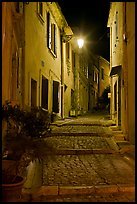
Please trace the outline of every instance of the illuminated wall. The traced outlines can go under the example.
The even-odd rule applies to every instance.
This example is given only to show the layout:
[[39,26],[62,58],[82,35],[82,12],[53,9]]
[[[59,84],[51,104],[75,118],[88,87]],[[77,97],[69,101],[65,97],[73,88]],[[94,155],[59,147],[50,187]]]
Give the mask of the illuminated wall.
[[[58,91],[59,96],[58,96],[60,99],[60,93],[61,71],[61,67],[60,44],[60,34],[59,29],[56,23],[51,11],[46,3],[43,3],[42,12],[42,14],[39,13],[38,8],[38,2],[34,2],[32,3],[27,4],[29,5],[25,5],[25,104],[30,106],[31,104],[31,79],[35,80],[36,86],[36,104],[37,106],[41,105],[42,101],[42,76],[46,78],[48,81],[48,93],[44,93],[48,95],[48,109],[51,113],[52,109],[53,101],[52,102],[53,96],[53,81],[55,81],[59,82],[59,93]],[[55,25],[56,29],[56,53],[53,53],[51,48],[48,48],[47,43],[47,39],[48,35],[47,31],[48,27],[47,22],[47,14],[49,10],[50,16],[50,24],[51,24]]]
[[14,104],[19,103],[22,105],[22,94],[23,90],[22,81],[22,74],[23,76],[22,69],[22,52],[24,45],[24,35],[23,37],[24,28],[22,10],[22,8],[23,2],[19,10],[19,4],[16,2],[2,2],[2,103],[4,103],[6,99],[10,101]]
[[134,79],[135,73],[135,46],[134,48],[135,42],[135,2],[116,2],[111,4],[108,22],[108,27],[110,27],[110,61],[111,91],[112,95],[111,100],[111,113],[112,119],[115,119],[117,126],[121,126],[122,130],[125,135],[125,138],[133,143],[134,143],[135,133],[135,77]]
[[128,61],[127,59],[128,67],[128,105],[128,137],[131,142],[135,144],[135,2],[127,2],[127,40],[127,55]]
[[30,106],[32,98],[31,88],[31,79],[35,80],[36,87],[34,87],[36,94],[35,98],[37,106],[42,105],[42,77],[46,78],[48,85],[45,95],[47,94],[48,99],[48,103],[49,104],[45,105],[50,112],[54,112],[58,114],[58,116],[67,117],[69,116],[69,112],[71,108],[71,89],[74,88],[73,81],[73,77],[71,61],[71,44],[69,50],[69,61],[67,60],[66,55],[66,42],[61,41],[61,31],[65,25],[67,26],[66,22],[62,16],[61,12],[56,3],[43,3],[42,12],[43,13],[39,14],[38,6],[38,2],[33,2],[25,6],[25,39],[26,41],[25,48],[25,104]]
[[[2,5],[2,103],[9,99],[13,104],[18,103],[25,108],[25,107],[36,106],[40,106],[50,112],[55,112],[60,117],[68,117],[70,112],[74,105],[75,102],[84,112],[87,111],[88,97],[88,90],[86,86],[88,86],[87,80],[84,75],[85,70],[80,71],[81,64],[77,53],[76,65],[75,69],[77,73],[76,86],[74,84],[74,68],[72,65],[72,45],[71,38],[69,39],[66,37],[73,35],[72,31],[63,15],[59,6],[56,2],[13,2],[9,3],[3,2]],[[85,65],[81,67],[85,69]],[[73,96],[77,94],[77,98]],[[86,99],[84,102],[83,97]]]

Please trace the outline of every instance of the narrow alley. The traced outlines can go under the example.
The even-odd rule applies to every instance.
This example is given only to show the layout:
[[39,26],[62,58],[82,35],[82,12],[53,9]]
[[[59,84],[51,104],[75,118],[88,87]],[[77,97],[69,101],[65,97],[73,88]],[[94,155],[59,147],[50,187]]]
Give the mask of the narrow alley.
[[[95,202],[103,201],[110,202],[133,202],[135,199],[134,191],[135,175],[134,150],[134,146],[125,141],[124,142],[124,137],[120,130],[118,131],[109,117],[106,112],[102,114],[102,112],[98,112],[75,118],[70,118],[63,120],[59,120],[53,123],[52,124],[52,134],[44,139],[54,146],[55,150],[55,155],[47,155],[47,158],[43,161],[41,175],[36,175],[40,173],[38,172],[33,173],[31,186],[31,190],[27,189],[24,189],[23,199],[29,199],[29,202],[33,202],[37,201],[42,202]],[[42,184],[38,188],[38,184],[41,179]]]
[[2,201],[7,202],[110,202],[135,202],[135,2],[111,2],[102,0],[91,2],[80,1],[77,3],[68,1],[44,2],[2,2],[2,118]]

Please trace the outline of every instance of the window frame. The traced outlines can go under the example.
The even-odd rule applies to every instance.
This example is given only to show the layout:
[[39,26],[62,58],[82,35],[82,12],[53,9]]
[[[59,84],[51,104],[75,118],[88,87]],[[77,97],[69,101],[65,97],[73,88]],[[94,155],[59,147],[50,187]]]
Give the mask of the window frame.
[[47,15],[47,46],[50,51],[54,57],[57,57],[57,27],[55,23],[51,22],[50,12],[48,10]]
[[104,80],[104,68],[101,68],[101,79]]
[[[43,2],[37,2],[37,14],[41,22],[44,23],[44,9],[43,9]],[[41,5],[41,6],[40,6]],[[42,9],[42,10],[41,9]],[[41,11],[40,10],[41,10]]]

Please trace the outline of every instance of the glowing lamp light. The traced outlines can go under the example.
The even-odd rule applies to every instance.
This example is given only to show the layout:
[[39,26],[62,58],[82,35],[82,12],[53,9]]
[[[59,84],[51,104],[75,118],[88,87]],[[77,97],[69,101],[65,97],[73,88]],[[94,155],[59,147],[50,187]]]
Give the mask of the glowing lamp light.
[[82,39],[78,39],[77,41],[79,48],[82,48],[84,44],[84,40]]

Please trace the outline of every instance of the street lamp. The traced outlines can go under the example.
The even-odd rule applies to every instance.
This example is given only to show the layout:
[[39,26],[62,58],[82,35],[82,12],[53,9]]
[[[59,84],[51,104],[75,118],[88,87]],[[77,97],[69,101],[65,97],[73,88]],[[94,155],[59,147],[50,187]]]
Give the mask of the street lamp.
[[84,44],[84,40],[80,38],[81,39],[77,39],[77,42],[80,49],[82,48]]

